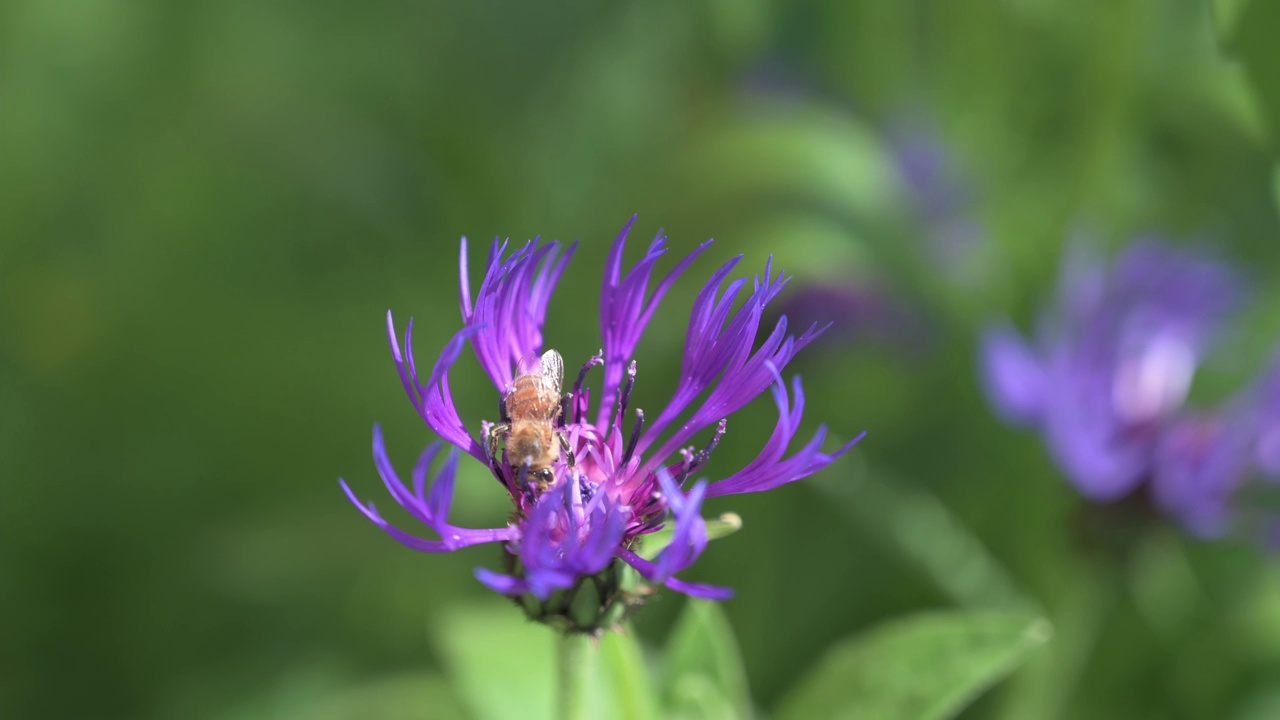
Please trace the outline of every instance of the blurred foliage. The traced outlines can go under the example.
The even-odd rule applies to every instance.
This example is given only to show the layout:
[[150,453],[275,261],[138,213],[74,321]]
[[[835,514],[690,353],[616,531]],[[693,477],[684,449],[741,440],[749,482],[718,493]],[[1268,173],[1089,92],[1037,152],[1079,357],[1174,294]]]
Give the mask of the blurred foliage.
[[[711,235],[721,239],[665,301],[639,351],[638,405],[656,408],[671,389],[696,278],[739,251],[756,273],[771,253],[804,283],[876,281],[922,320],[907,343],[821,345],[795,363],[810,390],[806,424],[828,423],[836,440],[867,428],[869,437],[825,477],[767,494],[709,501],[707,514],[740,513],[745,529],[716,543],[688,576],[738,589],[724,609],[740,646],[753,708],[767,716],[836,640],[911,611],[1028,602],[1048,613],[1056,638],[965,717],[1270,718],[1280,690],[1280,571],[1267,553],[1243,542],[1195,543],[1153,518],[1087,505],[1068,488],[1035,439],[997,424],[974,382],[974,329],[995,313],[1027,321],[1050,287],[1065,236],[1083,226],[1118,240],[1143,229],[1208,238],[1251,274],[1258,306],[1206,379],[1234,387],[1280,340],[1280,268],[1273,180],[1280,92],[1274,4],[1258,0],[1046,0],[561,3],[22,0],[3,7],[0,243],[0,596],[8,618],[0,680],[0,716],[20,718],[445,717],[471,711],[474,689],[440,678],[483,642],[499,657],[506,639],[483,633],[443,640],[438,628],[490,594],[471,579],[471,567],[496,564],[493,547],[428,558],[391,543],[345,503],[334,476],[376,492],[368,429],[382,421],[392,455],[405,461],[430,440],[402,395],[383,337],[383,314],[416,315],[419,354],[426,357],[455,330],[458,236],[584,239],[551,307],[547,341],[574,359],[598,349],[593,306],[608,238],[637,210],[640,236],[665,226],[677,256]],[[896,166],[896,130],[906,125],[935,131],[974,200],[964,213],[984,232],[958,261],[941,254]],[[707,474],[741,467],[774,423],[767,399],[735,418]],[[482,526],[504,515],[504,499],[480,467],[467,467],[458,483],[457,522]],[[548,666],[513,655],[478,692],[525,709]],[[495,395],[476,368],[460,363],[454,391],[472,428],[491,414]],[[636,618],[636,638],[656,648],[686,602],[667,591]]]
[[1049,640],[1051,629],[1045,621],[1027,616],[980,613],[949,612],[926,614],[889,622],[865,636],[837,644],[781,706],[777,717],[783,720],[799,720],[816,717],[894,720],[909,718],[933,720],[953,717],[979,693],[1022,663],[1027,653]]

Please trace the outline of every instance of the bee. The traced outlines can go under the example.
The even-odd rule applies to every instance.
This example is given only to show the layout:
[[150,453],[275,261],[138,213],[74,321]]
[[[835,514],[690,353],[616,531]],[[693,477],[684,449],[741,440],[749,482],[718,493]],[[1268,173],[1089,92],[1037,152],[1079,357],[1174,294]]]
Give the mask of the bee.
[[541,357],[537,368],[517,376],[499,403],[500,422],[490,429],[487,440],[488,455],[496,470],[499,440],[505,440],[507,460],[513,467],[517,467],[522,476],[536,479],[540,488],[544,490],[555,481],[551,466],[559,458],[559,451],[563,448],[568,466],[574,467],[574,459],[565,432],[557,424],[562,416],[565,399],[562,392],[564,370],[562,357],[555,349],[549,349]]

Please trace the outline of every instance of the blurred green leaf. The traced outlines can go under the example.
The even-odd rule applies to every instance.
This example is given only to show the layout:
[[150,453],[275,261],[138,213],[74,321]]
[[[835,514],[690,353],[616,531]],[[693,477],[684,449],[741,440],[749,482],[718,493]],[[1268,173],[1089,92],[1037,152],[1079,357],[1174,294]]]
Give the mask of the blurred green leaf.
[[1280,214],[1280,163],[1273,168],[1272,175],[1272,195],[1277,214]]
[[553,715],[560,720],[590,720],[602,708],[613,707],[607,698],[602,697],[602,688],[598,678],[594,639],[585,635],[556,633],[555,642],[557,655],[556,670],[556,702]]
[[[556,672],[555,644],[559,639],[553,629],[527,621],[518,609],[501,602],[485,602],[472,607],[451,609],[438,623],[434,631],[455,689],[477,719],[556,717],[553,704],[559,681]],[[655,692],[640,644],[631,632],[609,631],[598,641],[583,636],[572,640],[580,643],[578,658],[588,695],[583,704],[589,708],[615,708],[611,718],[642,720],[658,716]]]
[[1240,641],[1239,650],[1241,655],[1254,657],[1270,663],[1280,662],[1280,567],[1273,566],[1261,568],[1252,574],[1248,589],[1238,600],[1230,615],[1230,625]]
[[378,679],[333,690],[331,677],[324,683],[320,677],[303,677],[291,679],[269,697],[226,716],[227,720],[447,720],[468,718],[447,682],[436,673],[417,672]]
[[723,54],[731,58],[746,58],[757,52],[770,31],[770,5],[762,0],[706,0],[705,7],[710,33]]
[[1241,17],[1252,0],[1210,0],[1210,9],[1216,33],[1220,44],[1224,46],[1229,46]]
[[681,169],[690,179],[690,186],[715,198],[795,197],[820,203],[862,219],[882,218],[902,211],[901,185],[895,168],[876,135],[854,116],[811,107],[799,109],[770,110],[734,119],[723,127],[715,127],[686,155],[686,166]]
[[676,695],[671,705],[664,708],[663,717],[672,718],[679,720],[736,720],[742,717],[729,699],[725,697],[709,676],[700,674],[690,674],[679,679],[675,689]]
[[1280,687],[1272,686],[1247,699],[1233,716],[1233,720],[1273,720],[1280,716]]
[[1117,593],[1110,583],[1102,581],[1087,565],[1057,569],[1071,579],[1065,585],[1065,592],[1053,597],[1050,608],[1056,635],[1052,651],[1034,654],[1020,671],[1002,688],[1001,707],[998,717],[1013,720],[1032,718],[1047,720],[1062,717],[1072,697],[1078,695],[1082,677],[1096,657],[1100,636],[1113,612]]
[[[1244,66],[1249,80],[1262,107],[1273,142],[1280,137],[1280,55],[1275,48],[1275,33],[1280,24],[1280,3],[1270,2],[1249,2],[1242,7],[1240,2],[1232,5],[1235,20],[1227,48],[1229,52],[1240,60]],[[1215,5],[1215,16],[1221,14]]]
[[502,602],[480,602],[468,607],[454,607],[437,619],[433,629],[435,638],[456,692],[476,717],[482,720],[501,720],[517,717],[533,720],[553,717],[552,706],[555,687],[554,633],[550,628],[528,622],[519,609]]
[[776,715],[779,720],[806,720],[810,718],[857,718],[861,720],[926,720],[952,717],[981,693],[1022,664],[1032,650],[1046,642],[1051,633],[1048,621],[1027,615],[962,612],[940,612],[893,620],[835,647],[782,702]]
[[935,496],[923,488],[898,479],[891,481],[876,473],[866,473],[860,482],[855,484],[824,478],[810,485],[841,501],[849,511],[857,516],[873,537],[887,539],[894,549],[921,571],[954,601],[964,606],[977,609],[1040,612],[1037,603],[1021,591],[1006,570],[975,535]]
[[749,690],[737,643],[728,620],[717,603],[690,599],[667,642],[662,664],[664,697],[667,713],[689,717],[721,717],[750,718],[752,714]]
[[1183,630],[1193,616],[1196,607],[1205,597],[1186,555],[1183,543],[1167,528],[1160,528],[1141,537],[1131,554],[1127,576],[1132,599],[1137,609],[1152,627],[1170,637]]
[[607,690],[606,707],[615,708],[617,718],[643,720],[658,717],[655,689],[639,642],[629,628],[621,632],[607,632],[600,641],[598,655],[603,683]]

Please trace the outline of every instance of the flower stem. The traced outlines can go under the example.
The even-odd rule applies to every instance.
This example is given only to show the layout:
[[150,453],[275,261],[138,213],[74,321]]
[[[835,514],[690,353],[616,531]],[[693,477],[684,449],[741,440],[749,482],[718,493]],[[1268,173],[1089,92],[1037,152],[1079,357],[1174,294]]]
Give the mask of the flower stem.
[[590,711],[591,679],[595,649],[589,636],[577,633],[562,633],[557,640],[558,683],[557,710],[556,718],[563,720],[584,720],[593,716]]

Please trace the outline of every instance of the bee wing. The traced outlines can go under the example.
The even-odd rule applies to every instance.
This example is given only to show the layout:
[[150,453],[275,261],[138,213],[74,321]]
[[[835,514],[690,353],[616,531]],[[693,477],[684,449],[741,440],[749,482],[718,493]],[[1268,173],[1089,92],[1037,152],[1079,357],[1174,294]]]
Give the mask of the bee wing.
[[560,393],[562,389],[564,373],[564,369],[563,360],[560,354],[554,349],[549,349],[540,357],[540,365],[541,375],[552,383],[556,394]]

